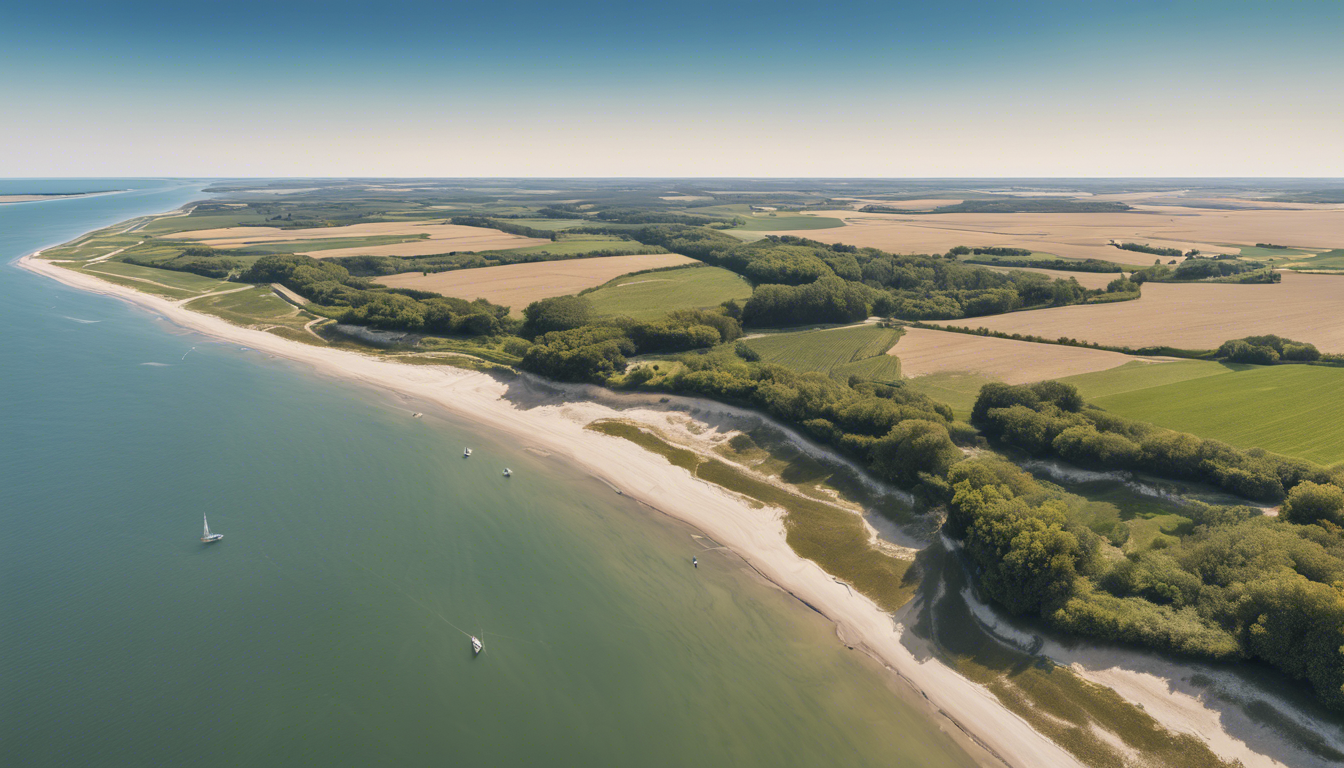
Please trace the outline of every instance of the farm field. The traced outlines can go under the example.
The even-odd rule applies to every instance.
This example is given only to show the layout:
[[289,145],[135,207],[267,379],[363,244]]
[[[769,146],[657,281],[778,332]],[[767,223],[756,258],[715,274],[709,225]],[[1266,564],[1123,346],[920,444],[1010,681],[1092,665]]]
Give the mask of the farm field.
[[741,216],[746,222],[741,226],[733,229],[740,231],[765,232],[773,232],[787,230],[804,231],[808,230],[837,228],[845,226],[845,222],[839,218],[782,213],[774,216],[767,214],[745,214]]
[[1344,422],[1340,422],[1340,393],[1344,391],[1344,369],[1324,366],[1292,365],[1234,367],[1205,362],[1220,369],[1219,373],[1096,397],[1097,387],[1079,386],[1084,395],[1091,403],[1119,415],[1218,440],[1244,448],[1254,447],[1327,465],[1344,461]]
[[429,291],[470,300],[484,298],[494,303],[511,307],[514,315],[520,316],[523,308],[540,299],[576,293],[584,289],[598,286],[627,273],[650,269],[696,263],[693,259],[677,254],[643,254],[635,255],[534,262],[433,273],[426,275],[419,272],[405,273],[377,278],[377,282],[392,287]]
[[992,270],[1001,272],[1020,271],[1030,272],[1045,275],[1053,279],[1061,279],[1065,280],[1074,279],[1085,288],[1094,289],[1103,289],[1111,282],[1122,276],[1119,273],[1078,272],[1037,268],[1011,267],[1004,267],[985,265],[980,265]]
[[100,277],[110,275],[124,280],[115,281],[147,292],[158,293],[175,298],[184,298],[231,287],[227,282],[186,272],[151,268],[113,261],[107,261],[85,266],[83,271],[99,273]]
[[886,353],[901,336],[902,330],[865,324],[831,329],[771,334],[746,340],[745,343],[765,361],[781,365],[802,372],[816,372],[838,377],[857,375],[874,381],[898,381],[902,368],[898,359]]
[[1070,376],[1060,379],[1075,386],[1086,400],[1092,401],[1099,398],[1219,375],[1232,371],[1245,370],[1252,366],[1201,360],[1176,360],[1156,366],[1133,358],[1133,362],[1103,371]]
[[[270,286],[258,285],[241,290],[203,297],[190,302],[187,307],[193,310],[212,314],[239,325],[260,327],[266,330],[282,328],[300,332],[310,342],[320,342],[316,337],[308,337],[303,325],[317,317],[297,308],[275,295]],[[282,334],[293,339],[293,334]]]
[[725,301],[736,299],[742,301],[750,297],[752,286],[741,276],[718,267],[704,266],[690,266],[682,268],[620,277],[586,294],[598,315],[626,315],[639,320],[655,320],[669,312],[681,309],[714,308]]
[[[377,222],[345,226],[295,229],[283,229],[272,227],[227,227],[174,233],[173,239],[198,241],[207,246],[224,249],[298,241],[397,236],[422,238],[399,243],[361,246],[312,251],[308,254],[319,258],[356,255],[411,256],[463,251],[497,250],[544,244],[550,240],[523,237],[485,228],[454,225],[440,222]],[[190,221],[198,217],[177,220]]]
[[[904,375],[912,379],[931,374],[974,374],[985,379],[1020,384],[1115,368],[1136,361],[1135,357],[1115,352],[1077,347],[1029,342],[923,329],[910,328],[888,354],[900,356]],[[1167,364],[1154,357],[1154,362],[1141,364],[1158,367]]]
[[1134,211],[1110,213],[908,214],[861,213],[853,210],[818,211],[819,215],[842,219],[846,226],[836,229],[779,231],[775,234],[805,237],[824,242],[873,247],[897,253],[941,253],[956,245],[1019,247],[1069,258],[1096,258],[1115,261],[1132,254],[1109,245],[1110,240],[1146,243],[1162,247],[1196,248],[1205,253],[1238,253],[1241,244],[1269,242],[1308,249],[1324,249],[1344,246],[1344,210],[1330,205],[1275,209],[1219,210],[1136,204]]
[[1151,283],[1143,285],[1141,299],[1102,305],[1079,305],[1028,311],[950,323],[1052,338],[1066,336],[1107,345],[1137,347],[1165,345],[1185,349],[1214,349],[1227,340],[1253,335],[1274,334],[1314,344],[1323,352],[1344,353],[1344,324],[1338,320],[1344,315],[1344,277],[1284,272],[1282,283],[1256,285]]

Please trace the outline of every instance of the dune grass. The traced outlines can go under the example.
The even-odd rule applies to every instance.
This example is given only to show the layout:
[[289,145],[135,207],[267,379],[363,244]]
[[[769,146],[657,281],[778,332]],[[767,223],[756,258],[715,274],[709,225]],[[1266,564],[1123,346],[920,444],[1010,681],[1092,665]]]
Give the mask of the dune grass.
[[184,298],[226,288],[230,285],[225,281],[185,272],[152,268],[112,261],[107,261],[82,267],[84,271],[97,274],[101,277],[109,275],[115,277],[124,278],[130,282],[120,282],[150,293],[160,293],[164,288],[172,292],[174,298]]
[[861,516],[854,512],[791,492],[717,459],[703,457],[691,451],[673,446],[657,435],[627,422],[603,420],[587,425],[588,429],[629,440],[668,459],[673,464],[689,471],[694,475],[761,504],[785,509],[786,539],[790,547],[801,556],[817,563],[828,573],[874,600],[884,611],[895,611],[911,599],[918,584],[917,574],[912,569],[913,562],[892,556],[873,546]]
[[672,311],[683,309],[713,308],[728,300],[744,301],[751,296],[751,285],[737,274],[717,267],[703,266],[689,266],[679,268],[621,276],[585,294],[599,315],[626,315],[639,320],[655,320]]

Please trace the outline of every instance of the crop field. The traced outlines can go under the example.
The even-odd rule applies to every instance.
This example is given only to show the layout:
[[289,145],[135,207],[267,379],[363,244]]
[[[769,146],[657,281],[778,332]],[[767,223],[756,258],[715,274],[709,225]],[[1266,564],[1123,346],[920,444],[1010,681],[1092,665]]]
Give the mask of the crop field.
[[1344,246],[1344,210],[1327,206],[1280,209],[1221,210],[1136,204],[1134,211],[1109,213],[1004,213],[894,214],[861,213],[853,210],[819,211],[820,216],[842,219],[846,227],[810,232],[802,228],[778,232],[827,242],[877,248],[898,253],[941,253],[956,245],[1018,247],[1068,258],[1135,259],[1139,257],[1109,245],[1110,241],[1149,243],[1156,246],[1200,249],[1204,253],[1237,253],[1243,245],[1266,242],[1314,250]]
[[832,329],[773,334],[747,340],[746,344],[761,356],[762,361],[774,363],[802,372],[817,372],[839,377],[854,375],[877,381],[895,381],[900,379],[901,366],[898,360],[886,353],[901,336],[901,329],[885,328],[875,325],[861,325]]
[[156,235],[168,233],[238,227],[247,224],[263,224],[267,216],[257,213],[221,213],[217,215],[183,216],[173,216],[156,219],[139,230],[145,234]]
[[747,214],[742,216],[745,220],[745,224],[740,227],[734,228],[740,231],[752,231],[771,232],[788,230],[801,231],[819,229],[827,229],[843,227],[845,223],[838,218],[793,214],[789,213],[767,214]]
[[706,266],[689,266],[682,268],[623,276],[585,294],[599,315],[625,315],[640,320],[652,320],[678,309],[706,309],[715,307],[728,300],[744,300],[750,297],[752,287],[743,277],[722,268]]
[[1132,358],[1133,362],[1103,371],[1072,376],[1060,379],[1077,387],[1084,398],[1090,401],[1094,399],[1224,374],[1231,371],[1248,370],[1251,366],[1202,360],[1176,360],[1160,365],[1155,365]]
[[[890,352],[902,359],[904,375],[914,378],[932,374],[967,373],[1012,384],[1019,384],[1114,368],[1135,361],[1135,357],[1114,352],[1053,344],[1046,344],[912,328],[901,339]],[[977,323],[984,318],[974,318]],[[1166,363],[1150,363],[1159,366]]]
[[1099,305],[1079,305],[1012,313],[951,323],[1051,338],[1065,336],[1108,345],[1138,347],[1164,345],[1186,349],[1216,349],[1223,341],[1252,335],[1273,334],[1314,344],[1323,352],[1344,353],[1344,291],[1344,276],[1284,272],[1281,283],[1255,285],[1151,283],[1142,286],[1142,299]]
[[1335,249],[1295,260],[1286,265],[1289,269],[1308,270],[1344,270],[1344,249]]
[[523,254],[546,253],[557,255],[572,255],[600,251],[618,251],[629,254],[638,254],[647,253],[649,246],[637,242],[612,238],[604,238],[600,236],[582,237],[573,236],[556,241],[544,241],[540,244],[507,249],[510,254]]
[[[1201,368],[1185,365],[1184,373],[1210,374],[1166,383],[1147,377],[1148,371],[1115,371],[1115,380],[1107,383],[1113,394],[1098,395],[1103,389],[1097,381],[1084,382],[1079,391],[1092,403],[1119,415],[1218,440],[1243,448],[1259,448],[1328,465],[1344,461],[1344,423],[1341,419],[1341,395],[1344,391],[1344,368],[1301,365],[1250,366],[1225,366],[1215,363],[1200,363]],[[1125,376],[1137,376],[1137,383],[1149,382],[1149,386],[1127,388],[1115,383]]]
[[677,254],[643,254],[635,255],[524,263],[424,274],[419,272],[405,273],[377,278],[377,282],[392,287],[429,291],[470,300],[481,298],[512,308],[515,315],[521,315],[522,309],[532,302],[545,298],[576,293],[584,289],[598,286],[629,272],[695,263],[693,259]]
[[1002,272],[1021,271],[1042,274],[1052,279],[1075,280],[1085,288],[1094,289],[1103,289],[1111,282],[1121,277],[1121,273],[1078,272],[1039,268],[1005,267],[982,265],[990,269]]
[[[174,234],[172,239],[193,240],[211,247],[224,249],[250,247],[305,241],[361,238],[404,238],[403,242],[387,244],[386,239],[372,241],[368,244],[325,250],[311,250],[308,254],[318,258],[360,255],[408,256],[505,249],[545,244],[550,240],[523,237],[485,228],[454,225],[440,222],[408,221],[366,223],[346,226],[291,229],[271,227],[233,227],[202,229]],[[216,217],[188,217],[182,222]]]

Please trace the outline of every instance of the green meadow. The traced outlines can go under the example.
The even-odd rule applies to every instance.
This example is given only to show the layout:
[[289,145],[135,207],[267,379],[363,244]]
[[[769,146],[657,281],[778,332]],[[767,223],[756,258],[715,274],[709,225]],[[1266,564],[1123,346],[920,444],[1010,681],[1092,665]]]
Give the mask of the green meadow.
[[728,300],[745,301],[751,295],[751,286],[745,279],[734,273],[717,267],[703,266],[688,266],[674,269],[625,275],[617,278],[585,294],[599,315],[627,315],[638,320],[657,320],[672,311],[683,309],[713,308]]
[[742,217],[745,221],[743,225],[734,229],[741,231],[759,232],[837,228],[845,226],[843,221],[835,218],[792,214],[782,212],[778,214],[749,214]]
[[1247,448],[1254,447],[1327,465],[1344,461],[1344,422],[1340,422],[1340,393],[1344,391],[1344,368],[1305,365],[1239,366],[1200,361],[1152,365],[1131,364],[1109,371],[1066,378],[1065,382],[1075,384],[1088,402],[1123,416]]
[[837,377],[856,375],[869,380],[884,381],[898,381],[900,377],[900,364],[898,358],[886,354],[896,343],[902,333],[902,329],[881,327],[877,325],[861,325],[830,329],[772,334],[747,340],[745,343],[765,361],[781,365],[802,372],[818,372]]

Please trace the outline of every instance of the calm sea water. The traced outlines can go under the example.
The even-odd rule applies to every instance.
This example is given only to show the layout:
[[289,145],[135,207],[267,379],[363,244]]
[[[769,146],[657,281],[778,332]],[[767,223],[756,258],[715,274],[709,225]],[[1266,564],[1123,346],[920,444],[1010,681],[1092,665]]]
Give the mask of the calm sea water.
[[[689,529],[631,503],[553,457],[532,456],[499,437],[438,417],[410,418],[421,407],[319,376],[284,361],[182,332],[146,311],[65,287],[12,267],[15,257],[104,225],[199,198],[200,185],[146,180],[5,180],[0,193],[135,188],[122,195],[0,206],[0,725],[0,763],[19,765],[618,765],[663,766],[962,765],[970,762],[924,715],[900,698],[880,668],[838,644],[828,623],[752,575],[726,552],[701,553]],[[208,547],[198,543],[203,512],[226,540]],[[487,652],[474,659],[464,632],[483,633]]]

